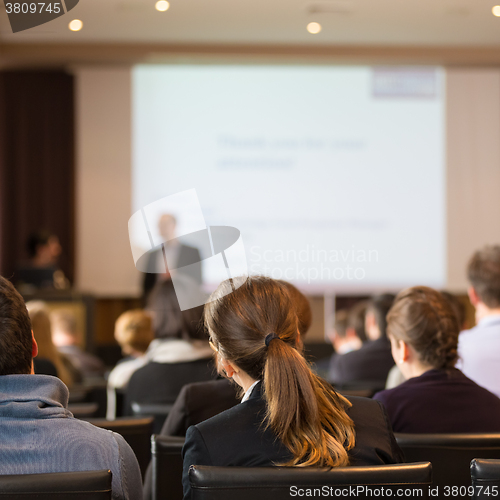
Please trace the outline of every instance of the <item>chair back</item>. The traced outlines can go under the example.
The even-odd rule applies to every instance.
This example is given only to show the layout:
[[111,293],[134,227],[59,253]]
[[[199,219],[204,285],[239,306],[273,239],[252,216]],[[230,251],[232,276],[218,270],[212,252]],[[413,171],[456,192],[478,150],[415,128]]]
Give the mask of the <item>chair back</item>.
[[395,434],[397,442],[403,451],[408,462],[421,461],[430,461],[433,465],[433,487],[438,486],[440,492],[447,486],[471,486],[469,467],[472,459],[477,457],[488,458],[500,458],[500,433],[491,433],[489,434]]
[[192,500],[265,500],[288,500],[292,497],[319,497],[342,498],[353,497],[363,499],[368,498],[387,497],[428,498],[428,491],[432,476],[432,464],[426,463],[344,467],[330,468],[271,467],[231,467],[191,466],[189,473]]
[[471,476],[473,489],[473,499],[476,500],[490,499],[499,495],[500,485],[500,459],[473,459],[470,465]]
[[0,498],[12,500],[111,500],[112,496],[111,483],[112,478],[110,470],[100,470],[98,471],[68,472],[35,474],[0,475]]
[[160,433],[164,423],[174,404],[156,404],[144,403],[132,402],[131,405],[132,412],[134,416],[150,416],[154,417],[153,428],[153,433],[158,434]]
[[146,470],[151,459],[151,448],[150,443],[153,430],[153,418],[148,417],[146,418],[118,418],[114,420],[98,419],[88,419],[87,421],[98,427],[110,430],[121,435],[130,446],[136,455],[141,471],[143,479]]
[[183,462],[181,452],[185,439],[184,437],[153,435],[151,439],[152,465],[152,500],[181,500],[183,496],[182,478]]

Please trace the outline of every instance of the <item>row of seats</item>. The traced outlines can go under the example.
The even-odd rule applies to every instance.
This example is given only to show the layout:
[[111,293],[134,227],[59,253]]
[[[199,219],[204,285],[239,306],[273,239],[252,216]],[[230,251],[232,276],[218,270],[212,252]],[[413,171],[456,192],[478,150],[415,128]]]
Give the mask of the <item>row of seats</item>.
[[[258,496],[262,500],[288,500],[292,496],[319,496],[314,492],[329,490],[331,496],[354,496],[343,493],[355,488],[357,498],[370,498],[381,495],[383,489],[383,496],[402,496],[402,491],[407,497],[429,498],[432,485],[432,466],[430,462],[404,464],[354,467],[343,467],[324,469],[307,468],[261,467],[256,468],[192,466],[189,475],[193,500],[232,500],[236,497],[240,500],[252,500]],[[111,500],[111,471],[94,471],[22,475],[0,475],[0,496],[13,500],[61,500],[69,498],[73,500]],[[472,483],[472,499],[479,500],[494,497],[500,483],[500,460],[473,459],[470,466]],[[168,438],[156,435],[153,439],[155,471],[161,464],[163,472],[167,470],[161,459],[163,452],[174,449]],[[159,487],[154,489],[154,499],[181,499],[183,494],[168,488],[164,491]]]

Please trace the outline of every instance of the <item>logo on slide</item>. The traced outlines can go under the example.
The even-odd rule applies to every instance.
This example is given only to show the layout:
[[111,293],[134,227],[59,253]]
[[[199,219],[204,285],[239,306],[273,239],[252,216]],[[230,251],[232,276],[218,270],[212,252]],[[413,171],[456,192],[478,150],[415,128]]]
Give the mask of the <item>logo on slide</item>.
[[[206,304],[209,300],[206,290],[217,286],[219,282],[233,277],[232,291],[236,290],[243,283],[243,279],[234,279],[248,275],[247,260],[240,231],[236,227],[226,226],[210,226],[206,224],[195,188],[165,197],[142,208],[133,214],[128,221],[129,237],[135,267],[141,272],[160,275],[171,279],[181,311]],[[202,277],[204,272],[209,272],[211,282],[202,287]]]
[[46,23],[64,15],[75,7],[79,2],[79,0],[59,0],[44,2],[39,2],[35,0],[27,1],[16,1],[4,0],[5,7],[13,33],[17,33]]

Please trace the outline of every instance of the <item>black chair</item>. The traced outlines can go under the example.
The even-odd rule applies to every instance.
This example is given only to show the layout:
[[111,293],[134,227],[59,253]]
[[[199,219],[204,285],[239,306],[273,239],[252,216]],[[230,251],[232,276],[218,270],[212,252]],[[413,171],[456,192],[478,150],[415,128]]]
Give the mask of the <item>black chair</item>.
[[500,494],[500,459],[473,459],[470,465],[470,469],[473,489],[473,499],[475,500],[490,499],[496,497]]
[[152,500],[179,500],[183,498],[182,477],[183,464],[181,452],[185,440],[184,437],[180,437],[153,435],[151,439],[152,467]]
[[0,475],[0,498],[12,500],[110,500],[112,496],[111,482],[112,480],[111,471],[107,470],[72,472],[53,473],[8,475]]
[[87,419],[87,421],[98,427],[110,430],[123,436],[134,452],[137,458],[143,479],[151,457],[151,436],[153,432],[153,417],[145,418],[119,418],[115,420],[97,419]]
[[408,462],[423,461],[430,461],[433,465],[433,487],[438,486],[440,493],[445,486],[471,486],[470,469],[471,460],[477,457],[490,458],[498,458],[500,454],[500,434],[496,433],[486,434],[405,434],[395,433],[396,440],[403,451]]
[[153,429],[153,433],[159,434],[167,417],[173,406],[173,404],[154,404],[133,402],[131,403],[132,415],[139,417],[151,416],[154,418]]
[[363,498],[391,497],[427,498],[432,475],[432,464],[425,463],[329,468],[273,467],[231,467],[191,466],[189,473],[192,500],[264,500],[288,500],[292,497],[298,497]]

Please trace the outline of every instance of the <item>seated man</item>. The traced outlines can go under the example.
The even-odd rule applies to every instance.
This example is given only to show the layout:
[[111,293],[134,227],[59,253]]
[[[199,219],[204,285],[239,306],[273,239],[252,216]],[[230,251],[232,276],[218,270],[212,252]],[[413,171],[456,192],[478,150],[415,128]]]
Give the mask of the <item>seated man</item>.
[[489,391],[500,397],[500,246],[487,246],[475,253],[468,264],[468,278],[471,285],[468,291],[470,300],[476,311],[476,317],[477,325],[469,330],[463,331],[459,337],[458,349],[459,359],[456,366],[469,378]]
[[340,389],[344,388],[383,389],[389,371],[394,364],[391,352],[391,347],[386,335],[386,316],[394,299],[393,294],[382,294],[372,298],[367,307],[365,321],[365,327],[368,340],[364,342],[360,349],[341,355],[337,355],[332,358],[327,380]]
[[0,277],[0,433],[0,475],[84,471],[110,469],[112,473],[112,499],[117,500],[134,500],[142,498],[141,476],[136,457],[130,447],[120,435],[94,426],[86,422],[74,418],[67,408],[69,394],[66,386],[57,377],[34,374],[33,359],[37,354],[37,345],[32,332],[28,312],[21,296],[6,279]]

